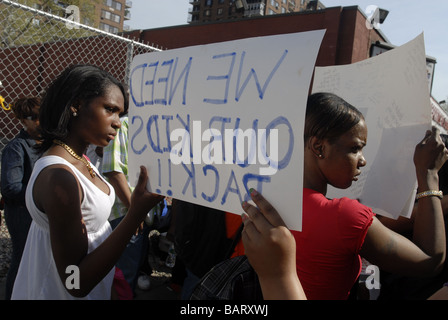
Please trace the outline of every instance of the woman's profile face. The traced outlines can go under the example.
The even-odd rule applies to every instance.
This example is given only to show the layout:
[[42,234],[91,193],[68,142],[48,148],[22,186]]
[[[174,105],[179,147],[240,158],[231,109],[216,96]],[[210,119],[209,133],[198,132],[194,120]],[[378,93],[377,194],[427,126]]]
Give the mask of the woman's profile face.
[[124,111],[124,98],[121,89],[115,85],[110,85],[105,91],[103,95],[95,98],[85,107],[82,107],[79,111],[79,116],[77,118],[78,128],[82,129],[77,131],[82,135],[83,139],[89,143],[99,146],[107,146],[111,140],[115,139],[116,132],[121,126],[119,115]]
[[324,157],[320,163],[322,171],[327,180],[327,183],[337,188],[345,189],[351,186],[352,182],[357,180],[361,172],[360,168],[366,165],[366,161],[362,153],[363,149],[367,142],[367,127],[364,120],[361,121],[341,136],[331,144],[326,139],[324,149]]

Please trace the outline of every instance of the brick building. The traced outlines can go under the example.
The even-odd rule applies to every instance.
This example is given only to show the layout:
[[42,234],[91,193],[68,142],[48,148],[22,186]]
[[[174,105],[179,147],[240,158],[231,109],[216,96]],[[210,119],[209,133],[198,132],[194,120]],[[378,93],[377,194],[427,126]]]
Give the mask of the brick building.
[[308,31],[322,29],[326,29],[326,31],[317,60],[316,66],[324,66],[348,64],[353,63],[369,58],[371,45],[378,42],[388,43],[387,39],[379,30],[366,28],[366,16],[357,5],[349,7],[334,7],[318,10],[297,12],[286,14],[272,15],[238,19],[227,21],[221,21],[189,24],[162,28],[130,31],[127,35],[148,43],[153,43],[165,49],[171,49],[252,37]]

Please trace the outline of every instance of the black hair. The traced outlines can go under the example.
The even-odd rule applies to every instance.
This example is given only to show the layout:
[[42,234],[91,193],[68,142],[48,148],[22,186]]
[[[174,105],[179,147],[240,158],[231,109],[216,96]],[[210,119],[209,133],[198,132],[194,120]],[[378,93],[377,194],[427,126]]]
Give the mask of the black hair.
[[30,116],[33,116],[33,110],[36,106],[40,106],[41,100],[40,102],[40,98],[36,97],[24,97],[16,100],[13,104],[11,108],[15,116],[18,120],[22,120],[25,119]]
[[109,86],[114,85],[120,89],[124,98],[124,107],[126,111],[128,107],[128,96],[125,90],[124,85],[107,72],[93,65],[73,65],[64,70],[57,78],[52,81],[45,91],[41,106],[39,119],[42,139],[42,143],[39,147],[40,151],[45,151],[51,146],[54,139],[58,139],[64,141],[70,131],[70,127],[72,114],[71,107],[88,106],[93,99],[104,95]]
[[314,136],[320,139],[326,139],[331,143],[332,143],[343,134],[348,131],[362,120],[364,120],[364,117],[360,111],[340,97],[331,93],[319,92],[321,93],[315,93],[309,96],[307,104],[304,134],[305,145],[310,137]]

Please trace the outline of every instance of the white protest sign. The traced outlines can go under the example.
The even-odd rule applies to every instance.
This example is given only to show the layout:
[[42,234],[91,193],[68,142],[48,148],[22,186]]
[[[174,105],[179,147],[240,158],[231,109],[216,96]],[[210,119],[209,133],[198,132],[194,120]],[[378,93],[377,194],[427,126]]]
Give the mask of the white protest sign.
[[316,68],[313,88],[313,92],[333,92],[362,111],[366,119],[368,130],[367,145],[364,149],[364,156],[367,161],[367,166],[363,168],[359,181],[346,190],[329,187],[327,196],[331,198],[345,196],[356,199],[373,209],[375,213],[394,218],[410,215],[414,201],[416,185],[416,177],[413,156],[416,144],[422,140],[427,129],[431,129],[431,116],[430,99],[426,75],[426,58],[423,34],[404,45],[372,58],[350,65]]
[[147,166],[150,177],[149,190],[154,192],[190,202],[238,214],[242,213],[241,202],[250,200],[249,189],[254,188],[263,194],[279,211],[288,227],[295,230],[301,230],[303,154],[303,122],[312,73],[324,31],[318,31],[253,38],[151,53],[136,56],[132,63],[130,75],[130,100],[129,119],[130,129],[129,152],[129,173],[131,185],[135,185],[140,165]]

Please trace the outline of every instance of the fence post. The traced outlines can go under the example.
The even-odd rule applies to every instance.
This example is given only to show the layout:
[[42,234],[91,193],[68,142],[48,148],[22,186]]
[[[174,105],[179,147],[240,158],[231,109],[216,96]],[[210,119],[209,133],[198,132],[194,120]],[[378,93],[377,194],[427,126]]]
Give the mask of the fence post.
[[126,58],[125,75],[124,81],[126,85],[129,85],[131,64],[133,58],[134,46],[134,41],[132,41],[127,44],[127,54]]

